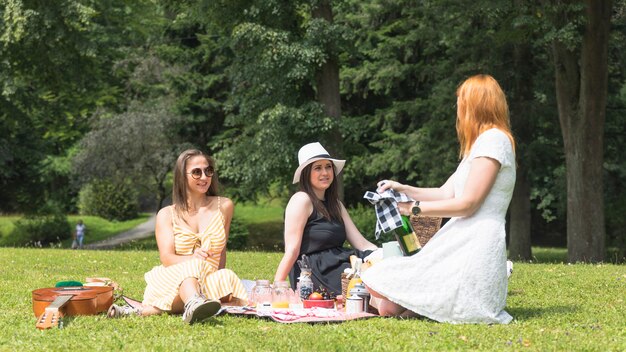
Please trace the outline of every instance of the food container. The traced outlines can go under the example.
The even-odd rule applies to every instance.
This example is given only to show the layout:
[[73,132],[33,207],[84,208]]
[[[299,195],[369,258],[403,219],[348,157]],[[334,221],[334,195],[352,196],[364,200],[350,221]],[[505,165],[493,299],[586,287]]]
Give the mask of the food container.
[[361,283],[357,283],[354,287],[350,292],[350,297],[358,297],[362,298],[362,311],[367,312],[368,312],[370,296],[369,292],[366,287]]
[[331,299],[332,300],[303,300],[303,307],[306,308],[311,308],[315,307],[331,309],[335,308],[335,301]]
[[255,302],[257,310],[271,309],[272,305],[272,290],[269,283],[269,280],[257,280],[255,286],[252,291],[252,297],[251,301]]
[[354,295],[356,296],[351,296],[346,299],[346,313],[350,314],[361,313],[363,312],[363,300],[361,297]]
[[290,304],[290,301],[295,294],[289,285],[287,281],[275,281],[272,296],[272,308],[289,308]]

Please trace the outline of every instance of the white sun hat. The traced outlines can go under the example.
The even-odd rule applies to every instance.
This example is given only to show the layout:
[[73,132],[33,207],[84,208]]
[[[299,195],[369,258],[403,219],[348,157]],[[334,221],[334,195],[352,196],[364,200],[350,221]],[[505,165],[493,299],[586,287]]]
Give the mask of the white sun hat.
[[345,164],[345,160],[340,160],[331,158],[329,154],[319,142],[316,142],[307,144],[300,148],[298,153],[298,157],[299,165],[294,174],[293,181],[293,185],[299,182],[301,173],[304,168],[308,165],[316,161],[321,160],[329,160],[333,162],[334,166],[334,171],[335,175],[339,174],[342,170]]

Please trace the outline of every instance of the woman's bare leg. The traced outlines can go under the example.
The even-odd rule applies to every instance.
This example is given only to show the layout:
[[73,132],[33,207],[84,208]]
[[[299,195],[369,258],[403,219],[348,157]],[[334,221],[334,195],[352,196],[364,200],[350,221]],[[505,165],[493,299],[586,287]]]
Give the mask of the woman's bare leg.
[[171,313],[182,313],[184,310],[184,304],[196,295],[201,293],[200,290],[197,278],[186,278],[181,284],[179,288],[179,294],[174,300],[172,304]]
[[162,314],[163,312],[162,310],[153,306],[148,306],[142,305],[142,307],[138,309],[140,309],[140,315],[142,316],[146,316]]
[[389,300],[384,296],[373,290],[369,286],[367,288],[370,293],[375,299],[379,315],[384,316],[414,317],[418,315],[417,314]]
[[380,316],[399,316],[405,312],[406,310],[407,309],[397,304],[386,299],[382,299],[379,304],[379,308],[378,308]]
[[179,288],[179,296],[183,303],[187,302],[197,294],[201,293],[197,278],[190,277],[184,280],[181,284]]

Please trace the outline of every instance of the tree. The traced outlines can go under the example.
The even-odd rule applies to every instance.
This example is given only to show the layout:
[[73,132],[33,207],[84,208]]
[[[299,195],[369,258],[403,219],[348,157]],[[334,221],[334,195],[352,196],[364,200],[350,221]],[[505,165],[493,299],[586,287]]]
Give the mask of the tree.
[[208,16],[224,30],[224,34],[230,37],[234,60],[228,71],[233,93],[227,103],[228,111],[225,122],[227,129],[212,146],[218,151],[218,161],[222,167],[222,175],[239,185],[237,192],[244,197],[252,197],[260,193],[266,193],[267,189],[259,186],[278,180],[283,184],[290,184],[290,175],[297,163],[296,156],[298,148],[305,143],[319,140],[335,153],[341,153],[341,139],[337,138],[341,111],[338,84],[338,66],[335,60],[342,42],[342,28],[333,23],[330,2],[306,1],[236,1],[213,1],[208,4]]
[[52,2],[25,0],[0,1],[0,83],[2,93],[0,97],[0,189],[0,210],[29,211],[50,199],[63,204],[66,210],[70,210],[75,191],[70,185],[69,161],[73,146],[89,128],[89,116],[99,106],[116,106],[120,99],[119,79],[112,74],[112,66],[127,45],[135,45],[140,41],[152,8],[151,1],[108,0],[93,2],[66,0]]
[[533,37],[533,31],[528,20],[524,21],[532,11],[525,0],[515,0],[513,5],[516,10],[510,11],[510,16],[514,19],[509,27],[511,38],[518,38],[512,42],[512,50],[513,66],[515,73],[511,75],[511,92],[509,102],[512,128],[515,132],[517,148],[516,155],[518,166],[515,188],[510,207],[509,245],[508,243],[509,258],[525,260],[532,260],[531,241],[531,186],[528,168],[529,164],[527,158],[529,154],[527,147],[530,143],[532,134],[531,121],[533,115],[534,97],[533,93],[535,72],[532,41]]
[[[343,141],[340,129],[337,127],[340,125],[342,116],[339,75],[339,64],[338,59],[339,53],[336,52],[336,45],[332,37],[318,36],[317,39],[326,39],[321,46],[326,54],[325,60],[317,70],[315,76],[315,83],[317,100],[321,105],[325,115],[335,120],[338,123],[331,130],[327,139],[329,152],[332,155],[339,158],[343,157]],[[334,23],[333,11],[330,0],[323,0],[312,4],[311,10],[313,21],[317,21],[319,26],[328,28]],[[342,179],[343,175],[338,175],[338,191],[340,199],[344,199],[344,191]]]
[[190,146],[178,142],[175,128],[180,121],[180,117],[172,113],[169,109],[170,104],[166,101],[159,103],[139,103],[130,106],[128,111],[117,114],[99,114],[96,126],[80,141],[80,151],[74,159],[74,169],[83,184],[103,178],[110,179],[113,183],[121,184],[130,179],[133,184],[151,192],[155,195],[158,201],[158,209],[160,209],[170,190],[165,187],[166,177],[171,170],[178,155],[184,148]]
[[[567,191],[567,228],[568,258],[569,262],[587,261],[592,262],[603,261],[605,253],[605,234],[603,170],[604,152],[604,132],[607,96],[608,54],[609,32],[611,20],[612,1],[566,1],[564,6],[557,7],[553,17],[555,24],[562,34],[555,37],[552,42],[552,52],[555,69],[555,78],[558,112],[564,144],[566,167]],[[577,27],[581,29],[582,37],[576,36],[571,19],[579,15],[582,20]]]

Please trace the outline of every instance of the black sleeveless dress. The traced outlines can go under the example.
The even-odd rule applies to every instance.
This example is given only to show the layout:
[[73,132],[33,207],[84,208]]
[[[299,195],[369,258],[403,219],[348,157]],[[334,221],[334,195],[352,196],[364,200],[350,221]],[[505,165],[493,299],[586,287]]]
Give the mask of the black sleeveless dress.
[[[315,290],[323,287],[337,295],[341,295],[341,274],[345,268],[350,268],[350,263],[349,259],[350,255],[356,255],[361,258],[367,256],[372,251],[360,251],[342,247],[346,240],[346,233],[344,224],[336,221],[330,221],[326,219],[314,209],[312,213],[308,219],[304,229],[298,259],[301,259],[303,254],[307,255],[310,264],[312,268],[312,279]],[[296,262],[290,271],[289,276],[291,287],[295,290],[298,279],[301,270],[299,266]]]

